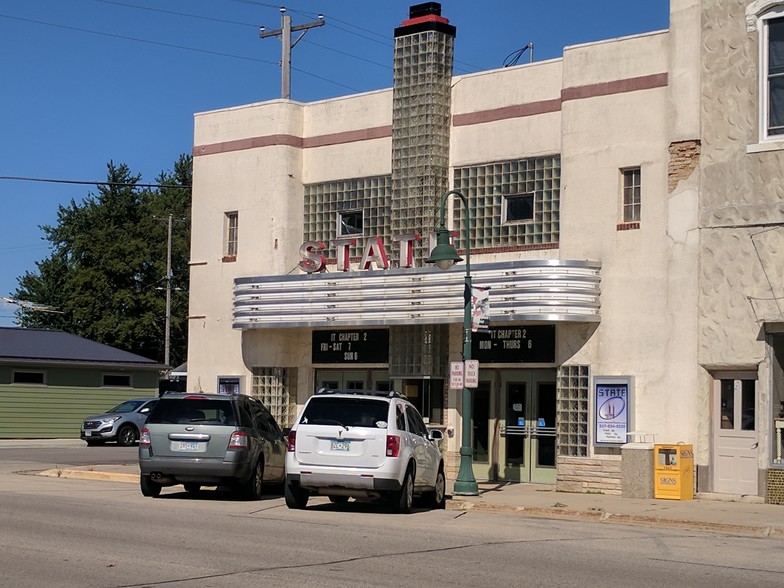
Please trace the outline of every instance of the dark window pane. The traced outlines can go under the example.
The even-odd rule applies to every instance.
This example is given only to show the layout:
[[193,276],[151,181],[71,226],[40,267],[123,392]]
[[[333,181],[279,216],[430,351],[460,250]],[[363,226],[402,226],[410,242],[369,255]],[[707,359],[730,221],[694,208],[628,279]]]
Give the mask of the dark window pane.
[[505,222],[532,220],[534,216],[534,196],[532,194],[517,196],[510,196],[506,197],[506,215]]
[[148,423],[169,423],[212,422],[235,426],[237,421],[232,404],[229,400],[217,400],[201,398],[169,399],[162,397],[148,417]]
[[44,384],[44,376],[43,372],[13,372],[13,383],[34,384]]
[[105,374],[103,377],[103,386],[128,387],[131,385],[130,376],[126,375],[115,375]]
[[721,380],[721,429],[734,429],[734,380]]
[[768,28],[768,74],[784,73],[784,18],[769,21]]
[[756,405],[755,380],[743,380],[741,392],[741,406],[742,410],[741,421],[741,429],[751,431],[756,430]]
[[779,134],[784,133],[784,76],[769,78],[769,134]]
[[349,427],[378,427],[378,423],[382,422],[387,423],[389,403],[381,400],[359,399],[348,401],[344,399],[322,398],[312,398],[299,421],[304,424],[339,424]]
[[353,211],[349,212],[340,212],[340,218],[339,235],[346,235],[361,234],[363,231],[363,216],[361,211]]

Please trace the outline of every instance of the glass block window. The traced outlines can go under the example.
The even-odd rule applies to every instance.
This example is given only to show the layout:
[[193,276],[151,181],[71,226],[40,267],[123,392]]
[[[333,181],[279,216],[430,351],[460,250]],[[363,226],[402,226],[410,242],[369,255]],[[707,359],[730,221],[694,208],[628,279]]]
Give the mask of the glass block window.
[[[470,237],[472,249],[548,244],[557,244],[559,240],[560,155],[549,156],[454,168],[454,188],[467,196],[471,213]],[[507,222],[510,199],[528,197],[532,212],[530,220],[520,219],[514,222]],[[453,208],[454,228],[458,233],[455,244],[459,248],[464,249],[460,242],[465,232],[464,226],[465,212],[462,205],[453,200],[449,203]],[[525,201],[514,202],[514,211],[522,214]]]
[[622,170],[623,190],[623,222],[631,222],[640,221],[641,217],[641,169],[638,167]]
[[251,395],[259,399],[266,406],[281,428],[291,426],[295,420],[297,408],[296,401],[297,379],[297,368],[292,368],[253,367],[252,372]]
[[[348,218],[348,213],[359,215],[360,228],[365,235],[380,236],[385,243],[391,243],[390,212],[392,176],[380,176],[376,177],[357,178],[306,185],[304,204],[304,240],[324,242],[327,246],[326,257],[336,258],[336,250],[331,243],[338,235],[338,228],[341,218],[356,223],[357,217]],[[350,249],[350,256],[355,257],[362,256],[363,241],[359,238],[357,244]]]
[[403,325],[390,327],[390,345],[389,374],[390,378],[401,378],[444,377],[444,370],[447,365],[449,332],[448,325]]
[[590,377],[589,366],[583,365],[564,365],[559,368],[558,372],[556,425],[557,435],[557,455],[572,457],[587,457],[589,440],[589,381]]

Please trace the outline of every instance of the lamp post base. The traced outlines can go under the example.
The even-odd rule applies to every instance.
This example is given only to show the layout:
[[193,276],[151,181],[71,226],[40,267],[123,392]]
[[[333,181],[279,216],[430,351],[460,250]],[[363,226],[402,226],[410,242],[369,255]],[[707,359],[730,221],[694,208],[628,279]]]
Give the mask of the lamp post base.
[[453,495],[471,496],[475,496],[479,495],[478,486],[473,474],[472,463],[472,456],[473,452],[470,447],[460,447],[460,466],[453,490]]

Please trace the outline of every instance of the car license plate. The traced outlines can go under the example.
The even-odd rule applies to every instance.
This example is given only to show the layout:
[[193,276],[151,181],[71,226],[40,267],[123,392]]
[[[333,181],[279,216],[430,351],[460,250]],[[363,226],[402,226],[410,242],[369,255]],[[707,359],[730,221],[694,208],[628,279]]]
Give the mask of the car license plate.
[[88,437],[92,436],[92,432],[90,431],[85,431],[85,436]]
[[330,449],[334,451],[349,451],[350,447],[350,441],[346,440],[331,440]]
[[178,441],[173,443],[175,451],[190,452],[195,452],[199,450],[197,441]]

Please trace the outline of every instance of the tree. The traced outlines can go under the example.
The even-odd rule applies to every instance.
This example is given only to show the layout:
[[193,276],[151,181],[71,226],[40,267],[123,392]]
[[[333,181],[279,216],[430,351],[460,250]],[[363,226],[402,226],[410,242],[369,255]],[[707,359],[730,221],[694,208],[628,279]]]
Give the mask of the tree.
[[40,226],[51,248],[49,257],[36,263],[37,269],[17,279],[18,285],[13,298],[53,307],[62,313],[41,312],[22,307],[16,311],[17,323],[24,327],[59,329],[160,361],[164,361],[167,272],[168,222],[172,219],[170,362],[173,367],[185,361],[187,345],[188,273],[192,168],[192,157],[183,154],[175,164],[173,171],[160,173],[155,188],[138,188],[141,176],[132,174],[126,165],[108,162],[107,183],[99,185],[97,195],[90,193],[79,204],[72,199],[68,206],[59,205],[56,226]]

